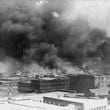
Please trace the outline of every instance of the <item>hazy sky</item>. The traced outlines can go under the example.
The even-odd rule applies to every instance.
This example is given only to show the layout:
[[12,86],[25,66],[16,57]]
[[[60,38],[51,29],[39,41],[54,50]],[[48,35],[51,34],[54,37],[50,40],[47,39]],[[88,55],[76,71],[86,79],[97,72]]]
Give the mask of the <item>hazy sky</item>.
[[70,4],[68,8],[70,8],[67,11],[68,16],[66,15],[66,18],[69,19],[73,19],[79,17],[77,16],[82,16],[87,18],[88,20],[89,21],[90,21],[93,26],[96,26],[106,29],[109,34],[110,34],[109,29],[110,31],[110,1],[108,0],[75,0],[75,2],[72,1],[74,0],[71,0]]

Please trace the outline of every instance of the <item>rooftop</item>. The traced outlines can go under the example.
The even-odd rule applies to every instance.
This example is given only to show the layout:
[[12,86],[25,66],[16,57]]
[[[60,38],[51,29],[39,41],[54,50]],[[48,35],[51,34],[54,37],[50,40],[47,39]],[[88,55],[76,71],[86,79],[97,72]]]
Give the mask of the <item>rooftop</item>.
[[[100,101],[105,102],[106,99],[102,98],[94,97],[89,98],[85,97],[81,97],[80,95],[80,97],[72,95],[71,93],[65,92],[54,92],[52,93],[48,94],[50,93],[43,95],[46,97],[50,98],[54,98],[62,100],[70,101],[80,103],[86,104],[93,103],[91,104],[102,102]],[[63,96],[66,94],[70,94],[73,96],[71,97],[72,96],[68,97]]]
[[0,79],[1,82],[5,82],[12,81],[10,82],[15,81],[17,80],[12,79]]
[[46,80],[54,80],[55,78],[43,77],[45,78],[41,78],[41,79]]
[[35,78],[31,80],[53,80],[56,78],[44,77],[42,78],[40,78],[36,79],[38,78],[35,79]]
[[31,100],[23,100],[21,101],[17,101],[6,103],[8,102],[2,103],[0,104],[0,108],[2,108],[4,110],[65,110],[70,109],[68,108],[72,106],[73,109],[74,105],[69,106],[65,107],[63,107],[55,105],[49,104],[38,102]]
[[[79,97],[64,97],[65,94],[70,94],[67,92],[49,92],[51,93],[47,93],[35,94],[36,93],[28,94],[22,94],[16,97],[12,97],[13,101],[9,102],[11,103],[6,103],[5,101],[5,103],[0,100],[0,108],[2,108],[2,110],[53,110],[51,109],[56,110],[65,110],[69,109],[70,110],[74,110],[74,105],[70,105],[65,107],[61,106],[54,105],[50,104],[43,103],[43,97],[47,97],[54,98],[62,100],[70,101],[80,103],[92,105],[102,104],[106,102],[106,99],[102,98],[95,98],[97,97],[93,98]],[[3,103],[5,104],[2,104]]]

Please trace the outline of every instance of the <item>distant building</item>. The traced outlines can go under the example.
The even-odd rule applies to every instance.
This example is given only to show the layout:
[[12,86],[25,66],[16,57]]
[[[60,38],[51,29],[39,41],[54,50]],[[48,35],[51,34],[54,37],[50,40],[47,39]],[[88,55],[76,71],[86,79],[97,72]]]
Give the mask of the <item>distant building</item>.
[[43,78],[39,79],[33,79],[31,80],[32,86],[35,92],[44,92],[55,91],[56,89],[56,79],[54,78]]
[[31,81],[33,89],[36,91],[34,92],[50,92],[60,90],[68,90],[69,88],[69,78],[67,77],[45,77],[41,78],[33,79]]
[[95,81],[95,88],[100,88],[106,85],[106,79],[105,75],[97,74],[98,75],[94,75]]
[[109,84],[110,86],[110,75],[104,75],[105,79],[105,82],[108,87],[110,87]]
[[56,90],[69,90],[70,82],[69,78],[67,77],[57,77],[56,80]]
[[7,96],[5,97],[14,95],[18,94],[18,82],[15,80],[4,79],[0,79],[0,97],[4,97]]
[[89,91],[87,90],[91,89],[95,88],[95,83],[94,85],[95,81],[94,83],[95,79],[93,75],[68,75],[70,82],[70,89],[72,90],[76,90],[78,92],[82,92],[86,90]]
[[100,88],[106,85],[107,81],[106,79],[108,79],[103,75],[98,74],[96,75],[86,74],[80,75],[82,74],[78,75],[66,75],[69,77],[70,83],[70,89],[72,90],[76,90],[78,92],[87,91],[85,90],[89,91],[87,90],[92,89]]
[[28,92],[32,92],[31,78],[24,76],[19,75],[15,75],[10,77],[7,79],[12,80],[16,80],[17,83],[18,81],[18,92],[25,92],[23,93]]
[[29,93],[34,91],[32,87],[32,86],[31,82],[18,82],[18,91],[22,93]]

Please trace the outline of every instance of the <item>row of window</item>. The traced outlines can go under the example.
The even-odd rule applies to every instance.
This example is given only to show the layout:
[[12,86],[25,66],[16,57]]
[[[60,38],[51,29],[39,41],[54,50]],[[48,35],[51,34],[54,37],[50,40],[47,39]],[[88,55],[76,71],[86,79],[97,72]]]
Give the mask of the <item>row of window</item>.
[[13,90],[17,90],[19,88],[16,87],[12,87],[14,88],[0,88],[0,92],[3,91]]
[[57,103],[49,101],[44,101],[44,103],[52,104],[60,106],[62,105],[59,103]]
[[106,110],[106,106],[99,106],[101,107],[97,107],[89,109],[90,110]]
[[14,91],[18,91],[18,89],[16,88],[12,88],[14,89],[2,89],[2,92],[9,92]]
[[3,84],[3,87],[13,86],[11,87],[15,86],[19,86],[18,85],[17,83],[10,84],[6,83],[8,84]]

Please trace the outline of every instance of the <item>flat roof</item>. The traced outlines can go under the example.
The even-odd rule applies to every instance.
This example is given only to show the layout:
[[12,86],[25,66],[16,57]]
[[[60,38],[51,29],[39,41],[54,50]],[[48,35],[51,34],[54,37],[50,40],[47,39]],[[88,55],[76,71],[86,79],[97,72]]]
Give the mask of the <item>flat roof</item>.
[[[87,103],[97,103],[101,101],[105,101],[105,99],[103,98],[93,97],[89,98],[85,97],[75,97],[77,96],[71,97],[64,97],[64,94],[69,94],[69,92],[55,92],[51,93],[49,95],[49,93],[44,95],[44,97],[50,98],[48,97],[53,98],[55,98],[60,100],[64,100],[73,102],[84,103],[82,104]],[[70,92],[70,94],[71,94],[71,93]]]
[[[56,110],[67,110],[69,106],[63,107],[55,105],[43,103],[43,97],[47,97],[59,99],[63,100],[76,102],[85,104],[85,103],[89,105],[94,105],[106,103],[106,101],[104,99],[100,98],[94,98],[78,97],[71,97],[73,98],[68,97],[64,97],[64,94],[70,94],[67,92],[48,92],[50,93],[45,93],[37,94],[33,93],[29,94],[19,94],[18,96],[14,97],[11,98],[16,101],[12,101],[12,103],[6,103],[0,101],[0,106],[0,108],[2,108],[4,110],[53,110],[51,109]],[[74,105],[71,104],[71,108],[74,110],[73,107],[74,109]],[[42,102],[38,101],[41,100],[42,100]],[[1,103],[5,103],[4,104],[1,104]],[[100,102],[102,101],[103,103]],[[59,97],[60,95],[60,99]]]
[[57,78],[44,77],[44,78],[32,79],[33,80],[53,80]]
[[45,109],[31,107],[23,105],[15,104],[8,103],[4,102],[6,103],[0,104],[0,108],[2,108],[4,110],[37,110],[35,109],[39,110],[43,110]]
[[44,102],[39,102],[31,100],[23,100],[25,101],[21,100],[23,101],[16,101],[13,103],[17,104],[21,105],[19,104],[23,105],[28,106],[35,108],[45,109],[54,108],[58,109],[59,108],[65,108],[63,107],[60,106],[60,107],[56,105],[43,103]]
[[0,79],[0,82],[10,82],[8,81],[13,82],[17,82],[17,80],[9,79]]
[[[67,108],[70,109],[68,107],[70,106],[64,107],[55,105],[49,104],[38,102],[31,100],[23,100],[21,101],[17,101],[9,102],[11,103],[6,102],[2,104],[0,104],[0,107],[4,110],[63,110],[61,109],[65,110],[63,109],[67,110]],[[74,106],[75,105],[71,105],[73,109]]]
[[73,102],[86,103],[94,103],[92,102],[97,103],[99,101],[104,100],[102,99],[91,99],[79,97],[78,98],[74,97],[76,98],[71,97],[73,98],[67,97],[61,97],[62,100],[73,101]]
[[40,79],[43,80],[41,79],[45,80],[54,80],[56,78],[45,77]]

